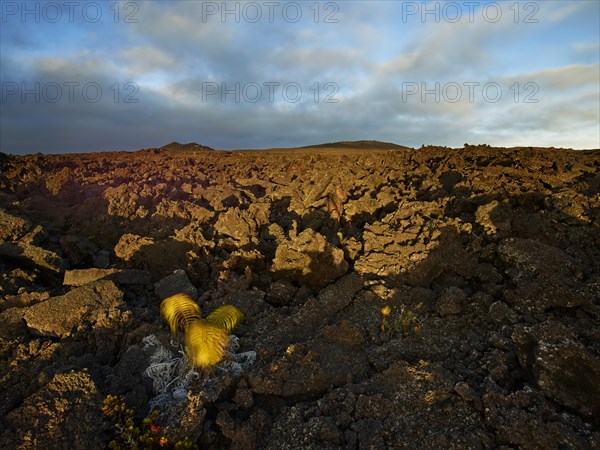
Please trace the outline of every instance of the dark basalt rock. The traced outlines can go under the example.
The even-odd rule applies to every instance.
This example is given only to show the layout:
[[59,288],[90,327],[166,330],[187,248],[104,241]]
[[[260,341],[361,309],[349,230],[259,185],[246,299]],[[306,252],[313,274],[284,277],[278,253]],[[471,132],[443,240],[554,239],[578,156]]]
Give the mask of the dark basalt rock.
[[256,361],[237,375],[217,367],[203,382],[195,381],[175,407],[164,408],[159,424],[173,441],[188,435],[202,448],[326,448],[597,448],[600,441],[600,177],[600,151],[528,148],[499,149],[486,146],[405,148],[391,144],[364,141],[268,151],[220,152],[195,144],[178,144],[131,153],[11,156],[0,157],[0,447],[103,448],[115,437],[111,424],[101,417],[101,400],[109,394],[123,394],[140,422],[156,393],[144,370],[154,361],[145,338],[151,334],[178,359],[180,336],[170,334],[158,311],[163,297],[187,291],[207,314],[225,303],[238,307],[246,316],[236,331],[241,352],[256,351]]

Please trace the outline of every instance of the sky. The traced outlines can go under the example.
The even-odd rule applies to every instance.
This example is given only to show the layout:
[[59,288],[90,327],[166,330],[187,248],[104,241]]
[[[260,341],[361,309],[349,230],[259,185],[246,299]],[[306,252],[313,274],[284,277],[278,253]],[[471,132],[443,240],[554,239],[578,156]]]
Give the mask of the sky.
[[13,154],[109,151],[159,147],[173,141],[196,142],[219,150],[302,146],[336,141],[377,140],[408,146],[435,145],[459,147],[465,143],[498,146],[549,146],[581,149],[600,148],[600,3],[596,1],[336,1],[60,1],[0,1],[0,151]]

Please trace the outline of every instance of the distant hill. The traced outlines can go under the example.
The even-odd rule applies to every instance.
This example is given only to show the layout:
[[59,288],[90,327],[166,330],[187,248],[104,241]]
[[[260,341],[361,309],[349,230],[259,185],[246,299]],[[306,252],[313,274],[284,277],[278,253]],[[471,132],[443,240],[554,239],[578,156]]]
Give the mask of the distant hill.
[[182,144],[178,142],[174,141],[160,148],[162,150],[182,151],[183,150],[209,150],[214,151],[214,149],[210,147],[202,145],[192,142],[193,143]]
[[366,149],[389,150],[393,150],[408,149],[411,147],[402,146],[397,144],[385,142],[369,140],[362,140],[358,141],[344,141],[329,143],[320,144],[307,146],[303,147],[298,147],[303,149],[314,148],[332,148],[359,149]]

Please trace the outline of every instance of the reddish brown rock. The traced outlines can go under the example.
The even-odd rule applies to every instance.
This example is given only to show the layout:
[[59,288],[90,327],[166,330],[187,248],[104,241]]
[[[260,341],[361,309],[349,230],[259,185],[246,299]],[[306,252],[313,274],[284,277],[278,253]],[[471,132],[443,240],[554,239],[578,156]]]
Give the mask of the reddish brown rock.
[[43,336],[47,336],[63,338],[68,337],[80,327],[85,327],[87,323],[93,323],[103,320],[112,310],[114,314],[122,304],[123,293],[110,281],[98,281],[75,289],[62,296],[54,297],[27,308],[24,315],[24,319],[29,329],[36,334]]
[[308,228],[297,236],[285,241],[281,242],[277,248],[270,271],[278,278],[284,277],[313,288],[320,288],[326,286],[344,274],[348,268],[348,263],[345,261],[343,251],[339,248],[333,246],[320,234]]

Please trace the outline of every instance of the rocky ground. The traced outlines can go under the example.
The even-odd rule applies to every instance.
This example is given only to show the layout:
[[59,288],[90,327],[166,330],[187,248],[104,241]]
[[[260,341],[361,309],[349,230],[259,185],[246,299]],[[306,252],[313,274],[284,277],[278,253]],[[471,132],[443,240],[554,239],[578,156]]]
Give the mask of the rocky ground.
[[172,338],[159,312],[160,300],[180,290],[197,299],[205,313],[223,304],[233,304],[247,315],[237,330],[239,353],[256,351],[256,360],[240,373],[220,368],[190,383],[182,397],[165,407],[157,421],[172,443],[186,435],[201,448],[269,449],[332,448],[457,448],[592,449],[600,446],[600,151],[472,146],[459,149],[432,147],[413,149],[369,142],[291,150],[219,152],[197,145],[175,145],[129,153],[11,156],[0,154],[0,447],[10,449],[96,449],[119,437],[101,408],[107,395],[124,395],[137,420],[144,419],[157,392],[145,371],[153,361],[149,335],[177,354],[178,337]]

